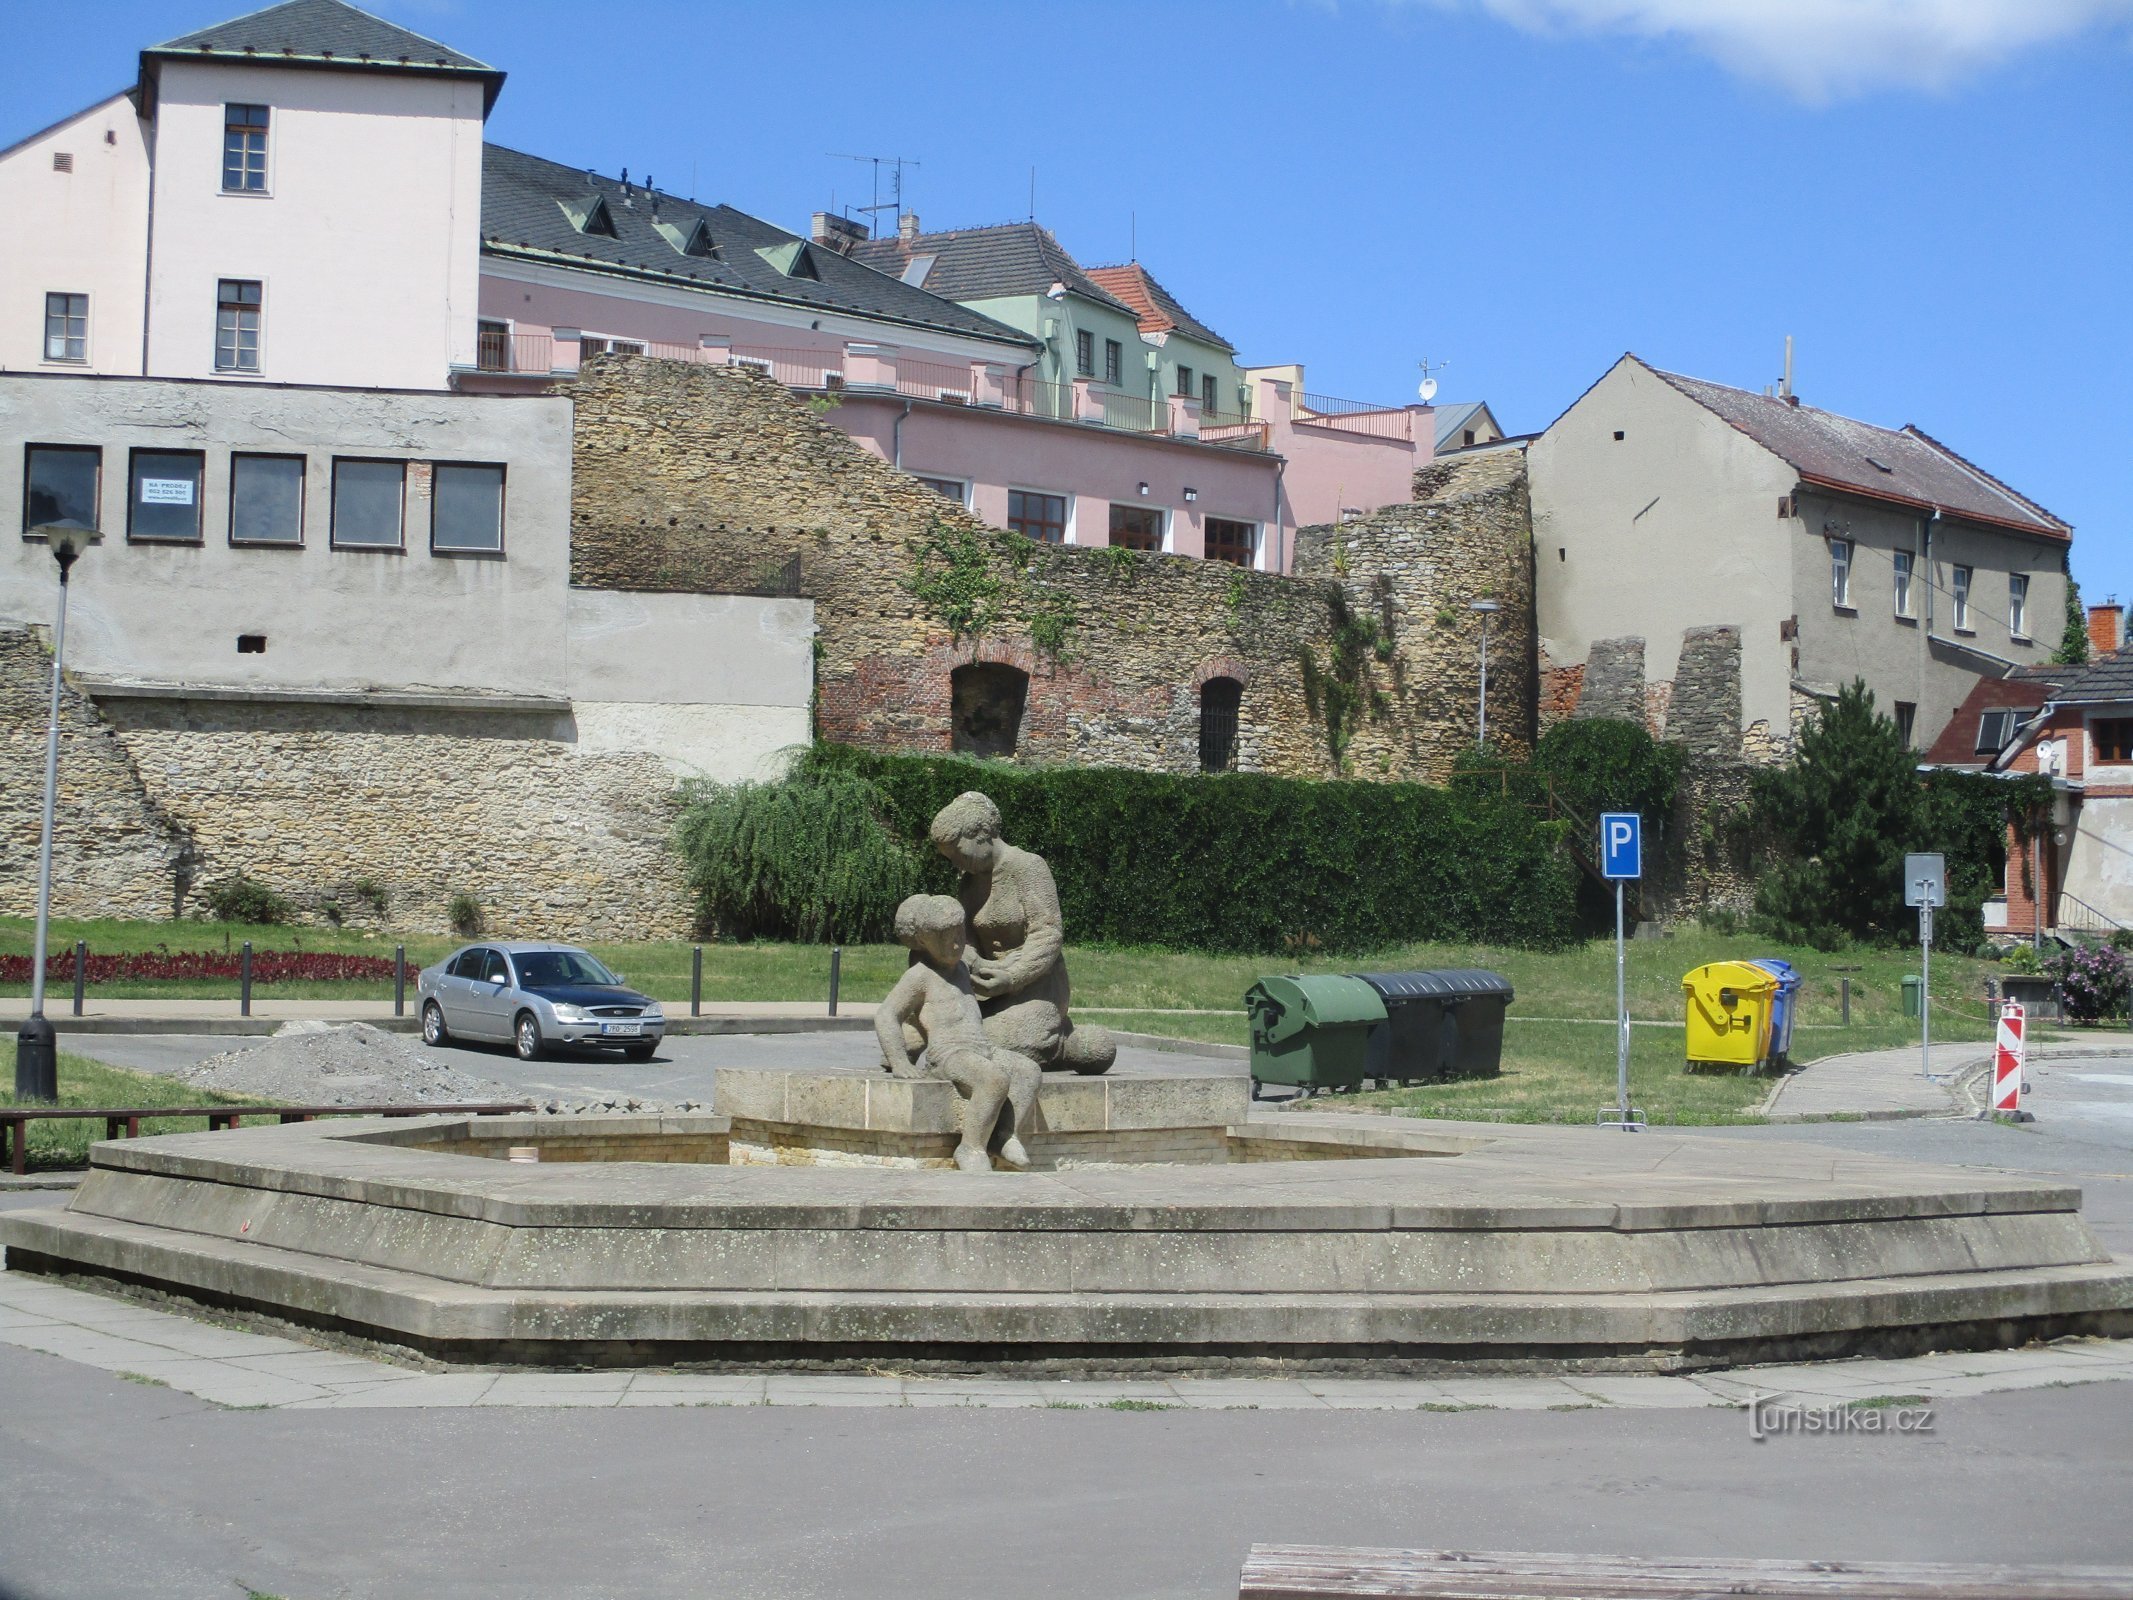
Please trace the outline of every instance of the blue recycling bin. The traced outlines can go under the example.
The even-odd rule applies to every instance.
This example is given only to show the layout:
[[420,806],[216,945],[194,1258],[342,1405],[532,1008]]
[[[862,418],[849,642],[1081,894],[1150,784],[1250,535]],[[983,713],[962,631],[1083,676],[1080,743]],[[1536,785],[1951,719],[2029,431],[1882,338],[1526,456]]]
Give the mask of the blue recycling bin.
[[1771,1029],[1767,1055],[1767,1064],[1774,1066],[1788,1060],[1793,1027],[1797,1011],[1797,998],[1802,981],[1796,969],[1788,962],[1773,957],[1746,963],[1772,974],[1778,981],[1778,989],[1772,1000]]

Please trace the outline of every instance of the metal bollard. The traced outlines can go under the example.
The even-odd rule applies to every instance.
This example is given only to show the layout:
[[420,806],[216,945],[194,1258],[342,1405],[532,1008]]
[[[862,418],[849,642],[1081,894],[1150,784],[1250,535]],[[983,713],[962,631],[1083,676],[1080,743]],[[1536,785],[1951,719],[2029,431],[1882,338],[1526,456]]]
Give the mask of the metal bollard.
[[1849,1026],[1851,1022],[1851,980],[1847,977],[1840,980],[1840,1010],[1842,1025]]
[[693,1017],[701,1015],[702,999],[702,981],[703,947],[699,944],[692,947],[692,966],[690,1012]]
[[833,947],[831,955],[829,986],[828,1015],[834,1018],[838,1013],[838,1001],[841,978],[841,963],[842,951],[841,947]]
[[83,1016],[85,998],[87,949],[85,941],[76,940],[73,979],[72,1012],[75,1017]]
[[241,944],[240,967],[240,1014],[244,1017],[251,1016],[252,988],[252,961],[253,949],[251,941],[247,940]]
[[394,966],[395,970],[394,1005],[394,1016],[399,1017],[405,1015],[406,969],[405,945],[401,944],[395,947]]

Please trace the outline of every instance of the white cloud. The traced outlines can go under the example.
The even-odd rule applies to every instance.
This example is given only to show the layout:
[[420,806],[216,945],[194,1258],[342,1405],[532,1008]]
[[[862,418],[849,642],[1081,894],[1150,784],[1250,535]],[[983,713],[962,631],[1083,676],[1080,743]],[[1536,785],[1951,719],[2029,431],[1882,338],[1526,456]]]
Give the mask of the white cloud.
[[2118,29],[2133,21],[2133,0],[1432,0],[1447,9],[1480,9],[1533,33],[1613,33],[1684,41],[1745,76],[1774,82],[1803,99],[1821,101],[1889,84],[1939,89],[2025,50],[2097,29]]

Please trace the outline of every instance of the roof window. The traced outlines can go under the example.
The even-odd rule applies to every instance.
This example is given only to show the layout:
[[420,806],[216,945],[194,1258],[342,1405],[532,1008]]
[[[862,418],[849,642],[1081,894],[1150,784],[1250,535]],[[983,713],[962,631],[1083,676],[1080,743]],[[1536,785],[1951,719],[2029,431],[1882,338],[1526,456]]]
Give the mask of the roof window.
[[784,276],[790,278],[819,280],[820,276],[812,252],[806,242],[794,239],[777,246],[759,248],[756,253]]
[[1887,474],[1892,474],[1894,470],[1891,466],[1868,454],[1864,458],[1868,464],[1880,472]]
[[653,227],[677,253],[685,256],[709,258],[718,253],[704,220],[698,217],[687,227],[663,221],[654,222]]
[[557,203],[576,231],[582,234],[615,237],[617,231],[604,197],[595,195],[579,201],[558,199]]

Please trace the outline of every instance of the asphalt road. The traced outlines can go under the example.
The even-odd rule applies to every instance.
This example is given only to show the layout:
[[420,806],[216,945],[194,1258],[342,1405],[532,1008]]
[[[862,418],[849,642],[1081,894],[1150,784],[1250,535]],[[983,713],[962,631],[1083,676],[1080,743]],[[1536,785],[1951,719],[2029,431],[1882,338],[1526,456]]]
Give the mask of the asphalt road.
[[1736,1411],[1367,1413],[711,1408],[684,1410],[227,1411],[38,1354],[0,1349],[0,1593],[38,1600],[155,1596],[162,1600],[230,1600],[248,1588],[298,1600],[345,1596],[494,1597],[952,1597],[1234,1596],[1242,1555],[1254,1540],[1632,1553],[2102,1563],[2131,1562],[2133,1383],[2032,1391],[1942,1404],[1932,1435],[1795,1436],[1753,1443]]
[[[879,1050],[870,1032],[844,1031],[778,1034],[683,1035],[665,1039],[652,1061],[638,1063],[608,1052],[558,1056],[522,1064],[508,1047],[453,1043],[439,1051],[440,1058],[466,1073],[494,1079],[527,1096],[577,1098],[623,1095],[662,1101],[712,1101],[713,1069],[720,1066],[801,1067],[878,1070]],[[261,1036],[81,1034],[65,1040],[66,1050],[132,1070],[167,1074],[227,1050],[255,1048],[271,1041]],[[1247,1064],[1240,1059],[1123,1046],[1115,1072],[1122,1075],[1245,1074]]]
[[[1739,1414],[1721,1411],[1368,1413],[712,1408],[677,1410],[230,1411],[33,1352],[0,1346],[0,1600],[241,1596],[246,1587],[284,1597],[759,1596],[1226,1596],[1254,1540],[1568,1551],[2133,1565],[2133,1383],[2047,1388],[1940,1403],[1932,1435],[1798,1436],[1753,1443]],[[1915,1121],[1713,1130],[1710,1138],[1796,1140],[2064,1178],[2085,1188],[2091,1219],[2112,1249],[2133,1255],[2133,1057],[2036,1067],[2031,1127]],[[759,1061],[794,1044],[757,1038],[675,1040],[677,1058],[745,1049]]]

